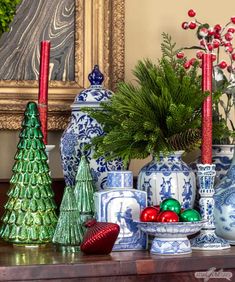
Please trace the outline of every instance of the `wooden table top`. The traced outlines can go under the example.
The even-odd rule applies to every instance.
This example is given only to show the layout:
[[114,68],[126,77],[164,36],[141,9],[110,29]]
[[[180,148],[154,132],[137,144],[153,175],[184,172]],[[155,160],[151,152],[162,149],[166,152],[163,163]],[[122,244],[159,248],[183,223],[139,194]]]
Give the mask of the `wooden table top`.
[[[14,247],[5,243],[0,243],[0,281],[42,281],[52,279],[49,281],[98,281],[99,277],[120,277],[141,275],[146,276],[165,274],[170,275],[174,273],[185,272],[205,271],[214,266],[218,270],[223,268],[224,270],[229,269],[235,270],[235,247],[226,250],[210,251],[195,251],[191,254],[186,255],[170,256],[151,255],[148,251],[139,251],[113,252],[109,255],[85,255],[81,253],[72,253],[63,254],[57,251],[51,246],[36,248]],[[118,280],[112,279],[112,281],[133,281],[131,280]],[[99,279],[100,282],[107,281],[104,279]],[[147,280],[150,281],[159,281],[157,280]],[[97,280],[91,280],[93,278]]]

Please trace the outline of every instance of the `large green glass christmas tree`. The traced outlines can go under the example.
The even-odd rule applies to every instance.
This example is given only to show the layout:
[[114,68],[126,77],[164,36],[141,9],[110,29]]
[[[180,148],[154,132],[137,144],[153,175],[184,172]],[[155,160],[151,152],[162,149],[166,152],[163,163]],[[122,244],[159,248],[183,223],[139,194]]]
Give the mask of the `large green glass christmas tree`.
[[76,180],[75,189],[74,191],[80,214],[80,218],[82,223],[84,223],[89,219],[93,218],[95,213],[94,200],[93,196],[95,191],[95,187],[93,183],[93,180],[89,165],[87,161],[85,156],[82,156],[79,164],[78,169],[76,176]]
[[80,215],[74,193],[74,188],[70,187],[66,187],[61,204],[60,209],[60,213],[56,229],[54,235],[53,239],[53,243],[57,244],[60,250],[64,252],[75,252],[80,250],[80,245],[83,239],[84,232],[85,228],[80,221]]
[[5,211],[2,220],[2,224],[0,230],[0,236],[6,241],[21,245],[35,245],[44,244],[52,241],[57,221],[57,216],[55,211],[56,206],[53,198],[54,194],[51,187],[51,179],[45,151],[45,146],[43,142],[43,136],[40,127],[39,115],[36,103],[29,102],[26,108],[22,125],[22,129],[19,135],[20,139],[17,147],[18,149],[15,156],[15,163],[12,170],[13,172],[10,182],[10,188],[7,194],[9,198],[5,206]]

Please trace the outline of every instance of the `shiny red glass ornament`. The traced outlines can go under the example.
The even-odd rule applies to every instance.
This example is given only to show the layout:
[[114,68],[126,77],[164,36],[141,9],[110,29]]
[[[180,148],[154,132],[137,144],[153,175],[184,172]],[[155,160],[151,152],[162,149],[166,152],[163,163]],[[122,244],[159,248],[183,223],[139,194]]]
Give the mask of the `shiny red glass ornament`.
[[145,207],[147,208],[143,209],[140,215],[140,221],[145,222],[156,222],[157,220],[158,215],[160,211],[160,206],[159,208],[157,207]]
[[114,223],[104,222],[97,222],[97,221],[93,219],[94,220],[90,220],[84,225],[88,228],[83,240],[83,241],[80,247],[81,251],[85,253],[86,254],[108,254],[111,252],[115,242],[118,236],[120,229],[119,225]]
[[157,221],[160,222],[177,222],[179,221],[179,217],[175,212],[171,211],[165,211],[161,212],[158,216]]

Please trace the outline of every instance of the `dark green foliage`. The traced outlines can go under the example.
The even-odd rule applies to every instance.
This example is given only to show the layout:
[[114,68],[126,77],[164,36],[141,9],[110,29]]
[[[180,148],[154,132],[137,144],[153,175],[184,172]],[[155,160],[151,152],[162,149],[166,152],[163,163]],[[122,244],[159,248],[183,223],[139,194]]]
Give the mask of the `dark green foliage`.
[[9,26],[13,19],[15,14],[17,5],[22,1],[20,0],[0,0],[0,36],[5,32],[9,30]]
[[12,170],[13,174],[10,180],[10,188],[7,194],[9,198],[5,206],[5,212],[2,218],[2,225],[0,229],[0,235],[5,240],[17,244],[31,245],[51,242],[57,222],[57,217],[55,212],[56,206],[53,198],[54,194],[51,187],[51,179],[45,151],[45,146],[42,139],[43,138],[40,127],[39,115],[37,105],[33,102],[29,102],[25,112],[25,118],[22,124],[22,128],[18,145],[18,150],[15,156],[15,163]]
[[89,110],[90,114],[103,126],[106,135],[93,138],[92,143],[98,156],[104,155],[108,159],[112,159],[116,157],[122,157],[126,163],[133,158],[144,158],[151,154],[157,155],[161,152],[167,152],[177,150],[188,150],[200,144],[201,110],[201,105],[205,95],[201,91],[201,78],[197,75],[198,65],[196,64],[187,72],[183,66],[184,60],[178,60],[175,55],[179,50],[174,51],[175,45],[171,43],[171,39],[168,35],[163,34],[164,41],[162,45],[163,57],[156,65],[149,60],[139,61],[134,70],[134,74],[139,85],[135,86],[130,83],[123,83],[119,84],[117,92],[110,101],[101,105],[102,110]]

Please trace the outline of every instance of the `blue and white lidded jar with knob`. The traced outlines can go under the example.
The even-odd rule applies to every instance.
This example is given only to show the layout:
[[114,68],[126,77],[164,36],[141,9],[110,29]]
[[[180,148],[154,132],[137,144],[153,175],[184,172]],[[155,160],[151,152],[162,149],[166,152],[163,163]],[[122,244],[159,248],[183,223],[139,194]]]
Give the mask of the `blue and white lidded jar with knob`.
[[139,191],[133,188],[133,175],[131,171],[108,171],[107,184],[108,188],[102,191],[95,192],[94,196],[96,215],[96,221],[117,223],[120,227],[120,232],[112,250],[120,251],[129,250],[142,250],[147,248],[147,237],[145,233],[138,229],[136,221],[139,221],[140,213],[147,205],[147,193],[144,191]]
[[93,150],[84,151],[84,146],[91,143],[91,139],[94,137],[103,135],[104,132],[100,124],[88,114],[82,111],[81,108],[84,107],[98,108],[101,102],[107,101],[114,94],[109,90],[105,89],[102,85],[104,78],[103,74],[100,71],[98,65],[95,65],[93,71],[89,74],[88,78],[91,84],[90,87],[84,90],[76,96],[74,103],[71,105],[72,111],[70,121],[61,138],[60,144],[60,148],[63,172],[65,180],[66,186],[75,186],[75,179],[79,162],[82,155],[84,154],[89,161],[93,178],[97,189],[103,189],[106,187],[107,171],[122,169],[122,163],[121,159],[108,162],[107,163],[103,157],[96,159],[93,158]]

